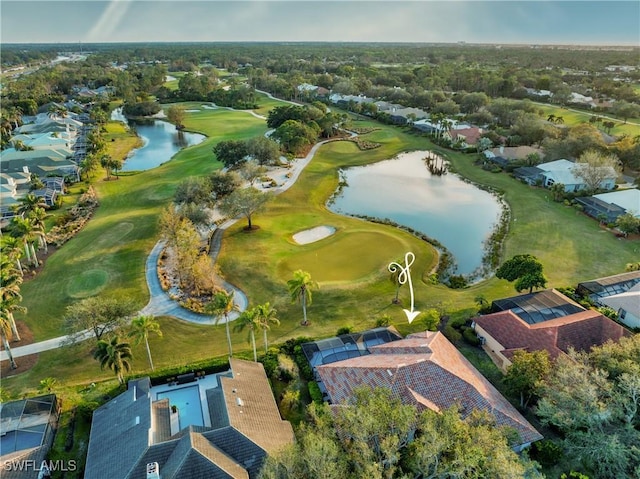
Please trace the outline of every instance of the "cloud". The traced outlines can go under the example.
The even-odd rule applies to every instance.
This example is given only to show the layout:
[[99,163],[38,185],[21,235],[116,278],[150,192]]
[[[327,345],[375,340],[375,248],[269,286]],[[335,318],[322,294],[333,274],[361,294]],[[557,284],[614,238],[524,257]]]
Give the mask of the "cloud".
[[111,0],[108,4],[98,20],[89,31],[85,39],[86,42],[95,42],[108,40],[112,40],[114,33],[127,13],[132,3],[132,0]]

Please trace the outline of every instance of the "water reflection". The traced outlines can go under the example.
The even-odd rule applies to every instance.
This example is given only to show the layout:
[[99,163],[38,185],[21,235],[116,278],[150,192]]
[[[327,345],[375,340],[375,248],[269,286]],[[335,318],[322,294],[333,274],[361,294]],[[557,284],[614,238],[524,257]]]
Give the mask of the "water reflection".
[[499,220],[502,206],[495,196],[464,181],[456,175],[450,174],[439,176],[430,173],[424,161],[426,150],[400,154],[397,158],[366,166],[347,169],[343,173],[347,184],[329,207],[334,211],[346,214],[371,216],[381,218],[388,218],[395,222],[415,229],[439,241],[453,254],[457,264],[457,274],[471,274],[482,265],[485,243]]
[[136,171],[147,170],[159,166],[172,158],[177,152],[186,147],[198,144],[205,139],[204,135],[177,130],[173,124],[165,121],[154,119],[127,119],[122,113],[122,109],[117,109],[112,112],[111,119],[125,122],[143,140],[143,146],[132,151],[124,163],[122,171]]

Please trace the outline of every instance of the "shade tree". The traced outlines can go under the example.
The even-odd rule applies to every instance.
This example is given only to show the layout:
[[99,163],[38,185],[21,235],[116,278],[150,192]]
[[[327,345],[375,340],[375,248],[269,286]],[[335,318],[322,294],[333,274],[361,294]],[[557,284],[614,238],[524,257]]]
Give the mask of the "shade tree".
[[252,219],[254,214],[260,211],[271,197],[269,193],[264,193],[251,186],[239,189],[226,196],[218,203],[218,207],[223,214],[230,217],[243,216],[247,219],[246,229],[249,230],[253,229]]
[[70,335],[75,336],[80,334],[87,330],[91,331],[97,340],[101,340],[106,333],[114,332],[119,328],[123,326],[136,309],[132,300],[128,298],[97,296],[93,296],[81,300],[72,304],[67,307],[64,319],[65,328]]
[[514,287],[519,292],[528,289],[530,294],[534,288],[544,288],[547,281],[543,273],[543,265],[535,256],[528,254],[520,254],[513,257],[502,264],[496,271],[496,277],[512,282],[515,282]]

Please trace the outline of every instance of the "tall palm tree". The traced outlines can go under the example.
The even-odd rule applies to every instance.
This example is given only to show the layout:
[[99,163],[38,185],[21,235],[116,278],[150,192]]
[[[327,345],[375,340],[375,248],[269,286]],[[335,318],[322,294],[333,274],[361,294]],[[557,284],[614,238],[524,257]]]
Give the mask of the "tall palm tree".
[[45,199],[42,197],[37,196],[32,193],[30,193],[25,196],[21,198],[16,206],[15,211],[19,214],[27,216],[37,208],[45,209],[47,207]]
[[11,369],[16,369],[17,365],[13,357],[9,343],[9,340],[12,338],[11,333],[11,328],[9,319],[6,315],[6,311],[2,308],[0,308],[0,338],[7,354],[10,362]]
[[[403,271],[399,268],[394,268],[390,273],[389,279],[396,288],[395,292],[395,296],[393,300],[392,299],[393,304],[399,304],[399,291],[402,284],[400,281],[400,277]],[[394,262],[397,264],[399,264],[403,261],[401,260]]]
[[234,301],[234,291],[228,292],[224,290],[216,292],[212,300],[205,308],[205,311],[213,316],[217,326],[224,317],[227,338],[229,351],[229,357],[232,357],[232,348],[229,324],[229,314],[234,311],[239,311],[239,307]]
[[134,337],[135,344],[138,345],[143,341],[145,342],[149,361],[152,370],[153,372],[154,368],[148,340],[149,333],[154,333],[160,337],[163,336],[159,323],[155,321],[154,317],[149,315],[150,316],[139,316],[131,321],[131,330],[129,333],[129,337]]
[[20,287],[23,281],[23,277],[14,265],[12,261],[9,257],[3,255],[0,259],[0,307],[9,321],[13,337],[15,341],[19,341],[20,337],[16,325],[13,314],[16,311],[26,311],[26,309],[18,304],[22,301],[22,296],[20,292]]
[[35,250],[33,246],[33,243],[38,236],[36,232],[36,228],[32,220],[29,218],[13,217],[11,226],[13,235],[22,239],[27,260],[31,262],[34,266],[38,266],[38,261]]
[[23,251],[18,238],[12,236],[6,235],[2,235],[0,243],[0,251],[2,255],[7,257],[14,261],[20,274],[23,275],[23,270],[22,265],[20,259],[23,255]]
[[113,370],[118,379],[120,384],[124,384],[124,372],[130,371],[131,367],[130,361],[133,357],[131,351],[130,343],[125,342],[121,342],[117,336],[113,336],[110,341],[102,340],[98,341],[97,348],[94,353],[93,357],[100,362],[101,369],[107,367]]
[[257,362],[257,354],[255,336],[255,331],[257,327],[255,309],[254,307],[253,309],[242,312],[236,320],[234,326],[233,331],[236,332],[242,331],[246,328],[250,329],[249,330],[249,336],[248,338],[251,342],[253,350],[254,356],[254,362]]
[[44,221],[48,215],[45,211],[45,209],[40,207],[35,207],[27,216],[32,220],[34,227],[34,231],[37,235],[39,240],[40,248],[44,249],[45,253],[49,252],[48,251],[47,242],[45,230],[45,223]]
[[311,290],[318,287],[317,283],[312,280],[310,273],[300,270],[298,270],[293,273],[293,278],[287,282],[288,287],[292,302],[300,301],[303,309],[303,321],[301,324],[305,326],[308,325],[306,309],[307,305],[312,303],[312,295]]
[[265,352],[266,353],[268,349],[267,333],[270,328],[270,324],[280,325],[280,320],[276,317],[277,311],[273,308],[271,306],[269,302],[253,307],[255,314],[255,318],[257,326],[261,328],[263,332],[263,336]]

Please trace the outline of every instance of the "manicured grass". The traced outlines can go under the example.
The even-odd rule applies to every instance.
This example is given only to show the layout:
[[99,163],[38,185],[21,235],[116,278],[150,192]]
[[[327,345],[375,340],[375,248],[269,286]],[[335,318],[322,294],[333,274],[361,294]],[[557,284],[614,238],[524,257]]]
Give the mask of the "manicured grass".
[[[297,336],[330,336],[344,324],[360,330],[372,327],[380,317],[387,314],[404,335],[415,328],[415,323],[409,326],[400,306],[390,304],[395,291],[383,267],[410,249],[417,257],[412,269],[417,310],[435,308],[457,315],[471,316],[475,312],[474,298],[481,293],[489,300],[516,294],[510,283],[492,278],[463,290],[452,290],[428,281],[436,260],[431,246],[397,229],[331,213],[324,204],[338,185],[337,169],[387,159],[404,150],[432,148],[428,139],[402,129],[364,120],[356,125],[380,127],[364,137],[384,144],[380,148],[361,152],[353,142],[334,142],[323,146],[292,188],[272,200],[253,220],[261,229],[246,234],[242,220],[226,232],[219,261],[222,274],[246,292],[252,305],[268,301],[276,308],[282,324],[270,331],[270,341],[279,342]],[[205,110],[187,115],[187,128],[210,135],[203,144],[187,149],[157,169],[107,182],[99,180],[96,185],[102,205],[84,230],[49,259],[43,272],[23,285],[24,302],[30,313],[23,317],[40,341],[60,334],[65,307],[76,299],[70,296],[104,286],[100,294],[133,297],[141,308],[149,298],[143,271],[146,256],[157,239],[157,216],[171,199],[178,183],[187,176],[207,174],[219,167],[210,150],[219,139],[253,137],[266,131],[265,123],[247,113],[224,110]],[[502,191],[513,212],[504,257],[530,252],[542,260],[551,287],[575,285],[578,281],[622,272],[626,263],[637,260],[640,242],[619,240],[574,209],[551,201],[547,191],[521,184],[505,174],[490,173],[473,165],[474,155],[446,153],[456,170],[470,179]],[[197,326],[171,318],[160,318],[165,339],[150,338],[156,367],[181,364],[226,353],[224,326]],[[100,372],[90,353],[92,340],[83,345],[43,353],[34,369],[16,378],[3,381],[3,386],[16,391],[34,390],[41,378],[55,374],[62,383],[79,384],[112,377],[111,371]],[[301,306],[290,302],[286,284],[291,271],[299,268],[309,270],[320,285],[307,312],[312,325],[301,327]],[[337,235],[303,247],[290,240],[294,233],[320,225],[336,226]],[[148,368],[143,345],[135,348],[134,370],[141,373]],[[246,333],[233,333],[234,351],[247,350]],[[409,301],[409,290],[404,286],[399,294],[405,308]]]
[[[297,247],[302,253],[288,255],[279,262],[276,269],[280,279],[286,281],[292,277],[292,273],[297,269],[302,269],[309,272],[316,280],[323,284],[343,284],[379,276],[381,272],[386,274],[385,270],[387,263],[386,259],[389,251],[401,251],[409,245],[404,244],[394,235],[376,231],[367,231],[350,230],[345,232],[339,231],[333,236],[316,243]],[[358,252],[356,260],[354,257],[354,251]]]
[[[544,112],[545,119],[550,115],[561,116],[564,121],[563,125],[574,126],[583,123],[588,123],[591,116],[599,116],[603,115],[609,117],[614,118],[614,116],[608,113],[586,112],[581,112],[570,110],[557,106],[535,103],[536,107]],[[614,136],[620,136],[624,134],[634,137],[640,134],[640,126],[627,123],[626,125],[621,119],[617,120],[605,120],[603,121],[614,121],[615,127],[611,129],[610,134]],[[602,122],[595,123],[596,127],[603,131]],[[636,123],[640,122],[640,119],[629,119],[630,122]]]
[[126,128],[123,123],[115,121],[110,121],[104,125],[106,130],[103,136],[108,146],[108,153],[114,158],[125,160],[128,154],[133,149],[142,146],[142,141],[137,135]]

